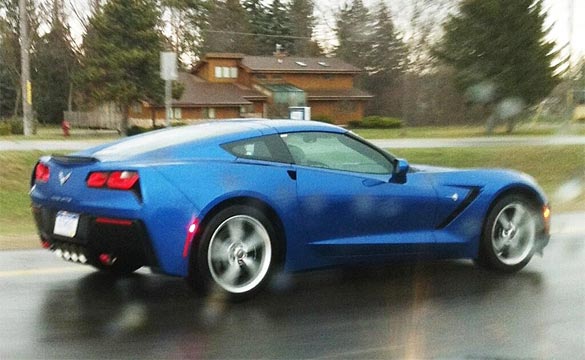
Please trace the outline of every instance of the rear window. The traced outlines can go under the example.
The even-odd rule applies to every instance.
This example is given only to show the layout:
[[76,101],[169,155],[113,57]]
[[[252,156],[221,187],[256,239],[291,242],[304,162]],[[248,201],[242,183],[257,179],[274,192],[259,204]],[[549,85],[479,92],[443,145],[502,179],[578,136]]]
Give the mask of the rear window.
[[290,155],[280,137],[276,135],[269,135],[267,136],[257,137],[238,141],[222,145],[222,147],[233,155],[239,158],[286,163],[292,163],[293,161]]

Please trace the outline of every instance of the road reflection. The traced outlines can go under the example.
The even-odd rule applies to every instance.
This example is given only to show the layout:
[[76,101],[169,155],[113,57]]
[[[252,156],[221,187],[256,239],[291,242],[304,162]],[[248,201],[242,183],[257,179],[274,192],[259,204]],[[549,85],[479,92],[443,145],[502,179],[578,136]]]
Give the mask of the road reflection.
[[60,284],[47,290],[44,303],[39,309],[39,338],[42,343],[54,345],[51,354],[63,357],[168,358],[313,358],[325,356],[338,357],[422,357],[433,354],[449,354],[450,340],[459,344],[468,331],[485,331],[503,339],[510,325],[509,311],[500,309],[503,303],[513,307],[520,297],[524,303],[522,311],[538,311],[538,301],[525,301],[537,298],[544,288],[544,281],[540,274],[527,269],[512,276],[497,274],[479,269],[469,262],[458,261],[425,264],[331,270],[278,277],[268,290],[246,303],[231,304],[212,294],[204,298],[193,293],[183,280],[151,274],[136,274],[120,279],[96,272],[75,281]]

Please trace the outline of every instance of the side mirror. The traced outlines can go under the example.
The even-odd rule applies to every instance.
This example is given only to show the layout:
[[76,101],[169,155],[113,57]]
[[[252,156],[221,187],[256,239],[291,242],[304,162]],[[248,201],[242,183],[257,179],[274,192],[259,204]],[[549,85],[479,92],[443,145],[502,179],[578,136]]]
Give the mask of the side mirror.
[[390,181],[394,183],[398,183],[402,184],[406,182],[407,176],[410,166],[407,160],[403,159],[396,159],[394,166],[394,171]]

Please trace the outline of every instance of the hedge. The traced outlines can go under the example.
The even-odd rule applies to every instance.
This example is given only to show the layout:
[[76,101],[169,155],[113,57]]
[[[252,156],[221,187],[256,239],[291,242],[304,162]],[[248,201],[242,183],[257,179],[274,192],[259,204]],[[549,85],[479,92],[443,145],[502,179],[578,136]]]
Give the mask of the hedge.
[[396,129],[402,127],[402,122],[399,118],[376,116],[369,116],[361,120],[349,121],[348,125],[353,128],[367,128],[390,129]]

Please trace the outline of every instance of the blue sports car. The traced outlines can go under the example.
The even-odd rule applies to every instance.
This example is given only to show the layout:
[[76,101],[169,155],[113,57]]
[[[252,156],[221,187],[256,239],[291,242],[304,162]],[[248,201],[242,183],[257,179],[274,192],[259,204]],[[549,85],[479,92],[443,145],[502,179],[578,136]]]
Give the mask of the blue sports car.
[[507,170],[461,170],[412,165],[374,146],[346,129],[318,122],[279,120],[230,120],[162,130],[129,138],[65,156],[41,157],[34,170],[31,181],[32,209],[43,246],[66,260],[92,265],[100,270],[116,274],[130,273],[145,265],[163,273],[187,278],[190,283],[203,291],[214,288],[234,298],[247,297],[262,288],[277,270],[298,271],[332,266],[406,260],[467,258],[492,269],[507,272],[518,271],[548,243],[550,210],[544,193],[529,175]]

